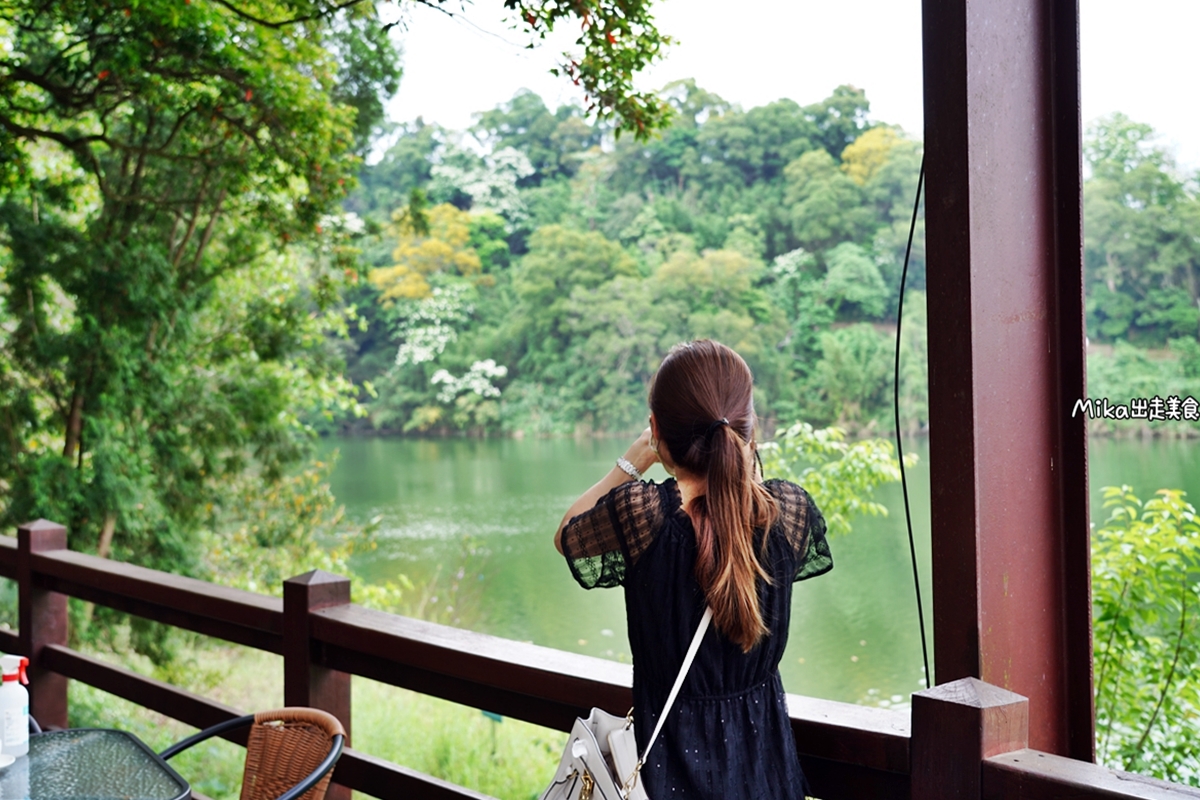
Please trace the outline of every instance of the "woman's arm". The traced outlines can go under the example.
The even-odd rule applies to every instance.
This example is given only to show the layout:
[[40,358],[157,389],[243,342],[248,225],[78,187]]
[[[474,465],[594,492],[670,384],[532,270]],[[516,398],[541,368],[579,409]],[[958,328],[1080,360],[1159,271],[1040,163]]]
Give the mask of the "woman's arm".
[[[604,477],[581,495],[568,509],[556,531],[554,540],[556,548],[562,553],[562,530],[572,518],[594,507],[601,498],[614,488],[633,479],[630,475],[614,465]],[[646,428],[627,450],[624,456],[642,474],[658,461],[657,454],[649,446],[651,434],[650,428]]]

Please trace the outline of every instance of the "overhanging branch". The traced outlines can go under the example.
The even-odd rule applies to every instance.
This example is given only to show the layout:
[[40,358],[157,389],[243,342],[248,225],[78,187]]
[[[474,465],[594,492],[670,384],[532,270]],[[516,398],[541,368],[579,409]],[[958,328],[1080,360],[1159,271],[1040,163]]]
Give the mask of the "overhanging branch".
[[352,0],[326,8],[308,15],[280,21],[271,21],[256,16],[236,6],[228,0],[216,0],[217,3],[241,18],[262,26],[274,29],[280,29],[291,25],[316,19],[334,14],[341,10],[357,5],[364,0]]

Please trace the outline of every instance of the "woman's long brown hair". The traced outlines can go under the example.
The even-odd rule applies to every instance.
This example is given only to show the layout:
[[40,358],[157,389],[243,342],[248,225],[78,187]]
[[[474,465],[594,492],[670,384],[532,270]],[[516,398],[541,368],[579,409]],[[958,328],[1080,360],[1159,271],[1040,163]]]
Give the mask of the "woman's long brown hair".
[[689,473],[706,478],[706,493],[692,502],[697,544],[696,577],[713,611],[715,625],[747,653],[768,633],[758,599],[758,580],[771,581],[754,549],[755,530],[768,530],[779,512],[774,499],[755,478],[751,443],[756,422],[753,407],[751,371],[742,358],[730,348],[708,339],[674,346],[663,361],[650,387],[649,404],[656,420],[660,439],[667,447],[672,462]]

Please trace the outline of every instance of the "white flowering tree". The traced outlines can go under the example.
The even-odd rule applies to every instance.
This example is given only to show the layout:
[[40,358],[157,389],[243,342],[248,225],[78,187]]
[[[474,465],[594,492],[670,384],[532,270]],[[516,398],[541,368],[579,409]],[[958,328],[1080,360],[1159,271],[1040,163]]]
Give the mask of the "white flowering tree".
[[463,429],[489,429],[500,422],[500,406],[498,401],[502,391],[491,381],[507,377],[508,369],[489,358],[481,361],[475,361],[466,373],[457,377],[445,369],[438,370],[429,381],[440,388],[437,395],[438,402],[451,408],[451,419],[456,427]]
[[450,344],[457,340],[459,330],[465,326],[474,311],[472,297],[474,291],[472,286],[462,283],[452,283],[445,286],[435,287],[428,297],[410,303],[398,314],[393,336],[400,342],[394,362],[397,367],[413,366],[436,361]]
[[441,162],[433,166],[431,188],[433,195],[448,197],[460,192],[470,197],[472,212],[492,212],[504,218],[511,225],[522,221],[526,216],[525,205],[518,192],[518,182],[534,174],[534,168],[526,155],[511,147],[502,148],[482,158],[473,157],[459,149],[449,147],[447,155]]
[[505,221],[490,211],[464,211],[447,202],[421,212],[425,224],[418,226],[408,219],[408,210],[394,214],[390,232],[397,237],[391,266],[376,267],[368,276],[377,293],[377,318],[385,327],[396,349],[385,374],[367,390],[376,394],[370,418],[377,429],[425,431],[436,429],[487,430],[499,422],[498,388],[490,381],[507,375],[507,368],[480,357],[487,354],[489,342],[480,340],[478,313],[482,290],[493,289],[497,278],[487,270],[503,268]]

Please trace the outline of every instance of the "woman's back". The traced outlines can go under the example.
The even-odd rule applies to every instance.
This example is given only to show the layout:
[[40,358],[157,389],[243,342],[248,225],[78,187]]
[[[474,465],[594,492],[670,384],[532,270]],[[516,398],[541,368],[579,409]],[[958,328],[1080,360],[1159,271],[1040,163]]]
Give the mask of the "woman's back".
[[[820,514],[803,489],[783,481],[769,481],[765,486],[778,503],[780,512],[763,551],[761,530],[755,543],[770,581],[759,581],[758,594],[761,612],[769,634],[747,653],[713,627],[707,633],[675,705],[642,773],[650,798],[798,797],[805,790],[777,668],[787,642],[792,581],[821,574],[832,566]],[[624,585],[629,635],[634,662],[635,723],[639,744],[648,740],[707,602],[695,575],[697,547],[691,518],[681,509],[679,490],[674,480],[661,484],[633,482],[614,489],[589,511],[573,519],[563,530],[563,550],[577,579],[584,587]]]
[[[819,512],[802,488],[782,481],[763,484],[757,468],[752,373],[743,359],[730,348],[707,339],[674,346],[661,363],[649,388],[650,425],[602,479],[581,495],[567,511],[554,540],[583,587],[625,586],[629,634],[634,661],[635,726],[638,742],[647,743],[706,605],[712,610],[712,626],[642,771],[651,799],[796,798],[807,788],[794,745],[778,668],[787,641],[792,581],[826,572],[832,565]],[[661,485],[642,483],[640,474],[658,461],[675,479]]]

